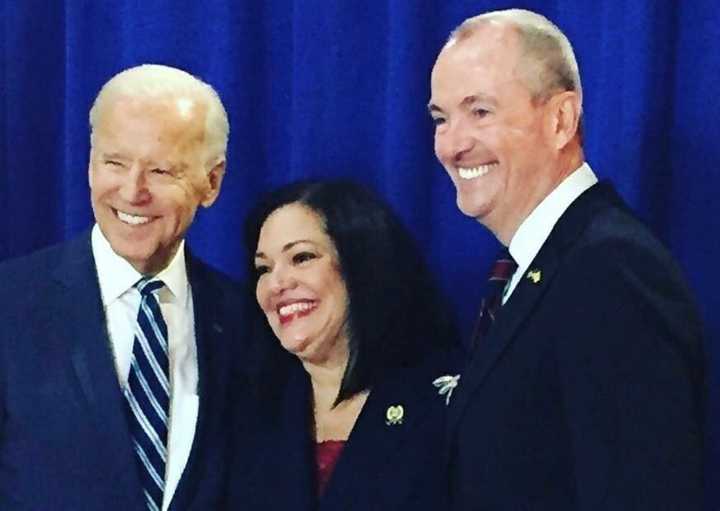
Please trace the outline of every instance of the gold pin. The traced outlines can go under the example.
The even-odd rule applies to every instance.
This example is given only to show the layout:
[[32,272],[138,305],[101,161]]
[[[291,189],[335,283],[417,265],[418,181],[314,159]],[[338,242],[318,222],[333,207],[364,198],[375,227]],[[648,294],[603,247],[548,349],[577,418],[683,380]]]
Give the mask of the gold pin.
[[526,277],[531,280],[534,284],[538,284],[541,280],[542,274],[540,269],[534,269],[536,270],[531,270],[527,273]]
[[401,405],[395,405],[387,408],[386,413],[386,425],[390,426],[402,424],[404,415],[404,407]]

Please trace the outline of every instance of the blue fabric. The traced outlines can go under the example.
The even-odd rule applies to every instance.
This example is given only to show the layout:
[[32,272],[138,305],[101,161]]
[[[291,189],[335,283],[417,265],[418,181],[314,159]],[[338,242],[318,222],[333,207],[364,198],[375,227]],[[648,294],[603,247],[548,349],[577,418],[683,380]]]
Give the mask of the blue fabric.
[[[429,98],[429,71],[444,38],[459,21],[482,10],[511,7],[509,1],[483,0],[362,2],[306,0],[220,0],[74,1],[54,2],[1,0],[0,5],[0,237],[0,259],[22,254],[81,232],[92,220],[87,183],[88,146],[87,113],[99,86],[121,68],[145,62],[161,62],[189,69],[217,87],[229,110],[232,128],[227,176],[217,205],[200,214],[191,232],[191,243],[198,256],[235,275],[242,275],[241,220],[250,205],[266,188],[304,176],[349,175],[376,186],[396,207],[418,238],[468,331],[482,294],[484,278],[498,245],[491,235],[456,210],[453,188],[432,153],[432,126],[424,108]],[[715,268],[720,257],[718,188],[719,184],[720,141],[720,12],[716,0],[675,1],[671,0],[525,0],[520,5],[548,15],[568,34],[578,54],[585,92],[586,156],[598,175],[614,182],[621,194],[669,246],[691,281],[705,316],[711,391],[708,488],[720,488],[720,397],[718,393],[720,354],[720,315],[714,313],[717,305]],[[710,490],[709,503],[720,502],[720,490]]]
[[[312,425],[308,418],[312,405],[312,389],[308,375],[297,360],[292,360],[288,376],[275,396],[264,396],[256,408],[263,413],[248,414],[248,410],[237,409],[233,425],[233,431],[249,430],[234,451],[235,461],[230,470],[229,495],[222,509],[233,510],[240,509],[274,511],[334,511],[401,510],[432,511],[450,509],[444,505],[446,485],[442,483],[447,474],[442,460],[446,413],[448,409],[445,399],[432,384],[437,377],[456,374],[455,354],[436,351],[411,366],[393,368],[374,386],[353,428],[321,497],[317,497],[317,469]],[[400,406],[404,410],[400,420],[389,421],[388,409]]]
[[[125,401],[118,383],[88,232],[82,236],[19,261],[0,264],[0,354],[0,431],[0,510],[57,510],[118,511],[146,509],[127,422]],[[198,367],[198,418],[191,451],[171,503],[170,511],[202,511],[223,509],[218,501],[224,489],[228,454],[227,402],[235,403],[239,409],[248,409],[255,366],[247,356],[248,343],[235,335],[246,322],[240,289],[186,252],[187,271],[192,294]],[[242,384],[228,385],[235,378],[242,379]]]

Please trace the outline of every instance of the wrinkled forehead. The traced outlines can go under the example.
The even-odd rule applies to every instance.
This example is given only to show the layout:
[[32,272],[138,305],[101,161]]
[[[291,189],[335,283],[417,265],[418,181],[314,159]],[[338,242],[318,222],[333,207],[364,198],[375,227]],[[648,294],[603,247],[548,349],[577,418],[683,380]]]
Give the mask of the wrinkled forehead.
[[473,62],[481,65],[510,70],[514,69],[522,52],[521,41],[517,29],[512,25],[495,21],[486,21],[479,24],[449,41],[442,49],[438,56],[433,71],[448,65]]
[[163,147],[173,146],[178,150],[194,152],[202,149],[206,141],[206,125],[207,107],[204,103],[188,96],[137,97],[118,96],[108,99],[98,113],[96,124],[93,129],[93,143],[102,141],[121,140],[131,144],[135,141],[151,144],[164,144]]
[[206,103],[190,95],[165,95],[153,97],[131,96],[116,94],[104,100],[98,113],[96,129],[108,128],[110,125],[130,119],[142,119],[155,122],[158,126],[166,131],[189,132],[195,135],[203,131],[208,109]]
[[481,96],[498,98],[518,88],[527,89],[527,83],[522,68],[520,39],[512,26],[487,22],[483,24],[470,33],[466,33],[451,41],[442,49],[434,65],[431,76],[431,97],[428,105],[431,111],[437,108],[446,109],[465,104],[472,98]]

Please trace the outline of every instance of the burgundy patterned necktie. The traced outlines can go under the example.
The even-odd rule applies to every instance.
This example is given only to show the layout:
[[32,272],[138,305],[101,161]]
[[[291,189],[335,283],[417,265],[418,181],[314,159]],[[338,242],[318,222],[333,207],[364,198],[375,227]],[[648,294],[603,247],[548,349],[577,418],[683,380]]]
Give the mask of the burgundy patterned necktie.
[[489,275],[489,280],[485,296],[482,300],[479,314],[472,337],[472,348],[477,347],[483,338],[486,337],[495,319],[495,317],[502,304],[502,298],[505,287],[517,268],[517,264],[511,256],[507,249],[503,249],[494,264]]

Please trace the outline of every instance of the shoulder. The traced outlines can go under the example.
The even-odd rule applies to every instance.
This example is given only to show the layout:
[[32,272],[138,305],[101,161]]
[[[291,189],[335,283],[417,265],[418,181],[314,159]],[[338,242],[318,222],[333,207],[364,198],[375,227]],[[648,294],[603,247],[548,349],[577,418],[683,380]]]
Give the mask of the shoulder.
[[[4,309],[23,298],[30,300],[36,295],[40,296],[52,287],[57,281],[89,278],[94,270],[94,266],[90,244],[88,236],[83,236],[47,247],[22,257],[0,262],[0,280],[2,287],[0,294],[0,308]],[[5,303],[6,297],[14,303]]]
[[702,366],[702,324],[694,297],[676,261],[660,240],[624,205],[609,202],[594,210],[574,236],[555,241],[548,252],[556,251],[554,256],[546,257],[547,262],[556,256],[557,271],[549,285],[535,316],[536,325],[557,341],[560,352],[585,357],[590,349],[595,355],[602,352],[610,365],[619,358],[645,364],[649,354],[659,357],[661,353],[676,354],[695,372]]
[[593,187],[578,198],[559,220],[537,259],[542,260],[545,255],[550,260],[554,257],[559,265],[557,284],[574,288],[579,292],[579,296],[588,295],[598,298],[610,292],[618,292],[617,286],[639,293],[639,299],[659,293],[671,293],[681,300],[692,301],[690,292],[678,264],[665,246],[631,210],[608,184],[600,184]]
[[246,293],[242,283],[219,270],[198,259],[191,255],[188,259],[188,278],[190,282],[194,299],[202,302],[207,301],[212,302],[217,306],[226,306],[237,307],[242,303]]
[[[694,304],[691,291],[677,262],[664,245],[645,225],[627,211],[612,209],[602,212],[594,217],[574,246],[563,255],[561,280],[566,286],[581,287],[585,293],[591,293],[597,297],[610,296],[614,301],[620,296],[629,301],[641,301],[664,297],[679,305],[683,304],[691,308]],[[623,296],[616,293],[629,293]]]
[[57,268],[59,263],[67,259],[75,256],[80,257],[84,251],[87,255],[91,255],[91,250],[89,240],[86,236],[72,240],[58,243],[41,249],[26,255],[0,262],[0,276],[3,280],[10,279],[18,279],[22,278],[29,279],[35,275],[39,277]]

